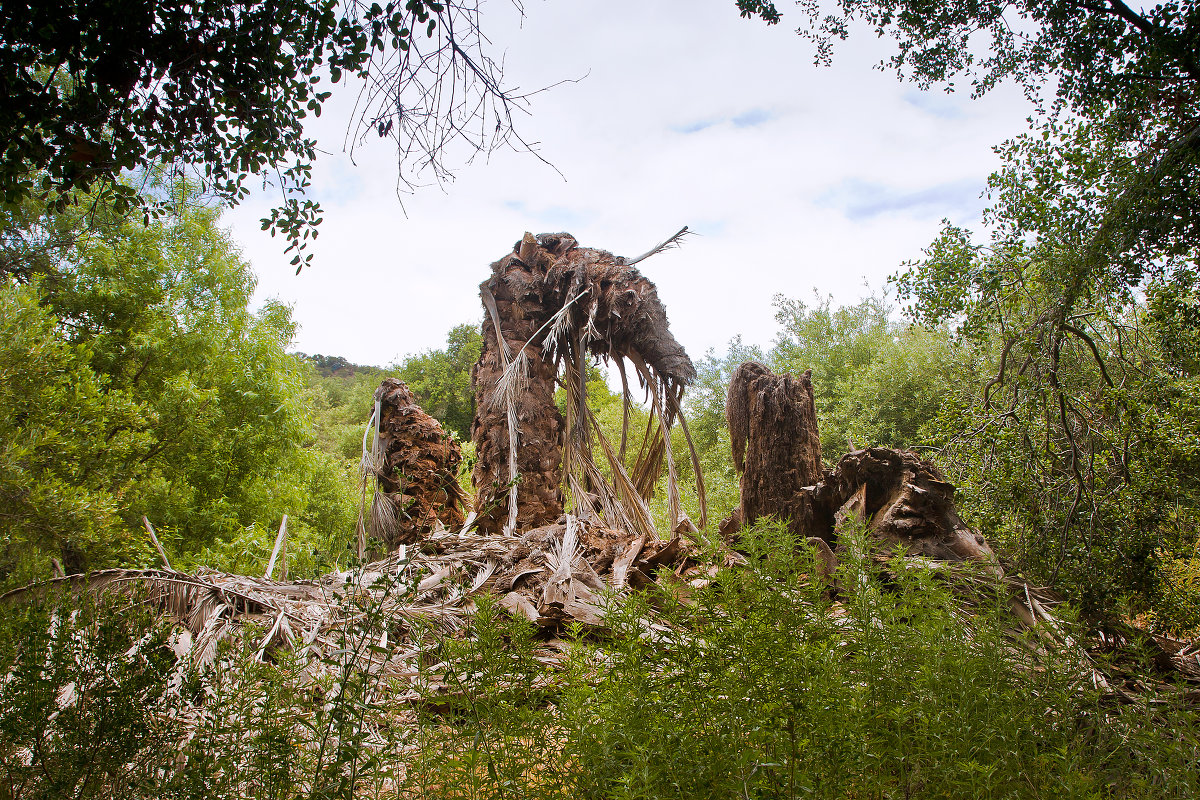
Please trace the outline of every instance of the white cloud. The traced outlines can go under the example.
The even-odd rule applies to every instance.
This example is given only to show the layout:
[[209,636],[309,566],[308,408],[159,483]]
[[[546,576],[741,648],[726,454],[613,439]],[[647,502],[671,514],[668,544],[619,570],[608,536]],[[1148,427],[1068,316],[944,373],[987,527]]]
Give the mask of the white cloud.
[[[865,30],[844,45],[830,69],[812,67],[811,48],[784,22],[777,26],[739,19],[733,0],[704,0],[686,4],[637,0],[590,0],[529,4],[523,25],[502,0],[485,7],[486,33],[505,53],[510,82],[526,90],[585,75],[538,96],[520,130],[560,172],[525,154],[503,152],[459,170],[455,183],[404,197],[405,216],[395,193],[395,155],[384,142],[369,142],[355,153],[356,168],[338,151],[318,162],[312,194],[326,209],[313,267],[294,277],[280,244],[259,230],[258,220],[276,198],[262,193],[226,216],[231,230],[260,275],[259,297],[276,296],[292,304],[301,327],[297,349],[341,355],[361,363],[386,364],[414,351],[442,345],[450,326],[480,318],[477,286],[523,232],[570,230],[583,245],[636,255],[687,223],[701,236],[640,266],[659,287],[675,332],[695,359],[739,333],[749,342],[768,343],[775,330],[770,299],[776,293],[807,298],[814,289],[849,303],[862,295],[864,280],[876,287],[934,237],[944,216],[971,223],[984,202],[977,198],[996,163],[990,147],[1021,130],[1028,110],[1018,92],[1002,90],[982,100],[920,92],[871,67],[889,52]],[[340,151],[351,98],[344,93],[311,128],[326,150]]]

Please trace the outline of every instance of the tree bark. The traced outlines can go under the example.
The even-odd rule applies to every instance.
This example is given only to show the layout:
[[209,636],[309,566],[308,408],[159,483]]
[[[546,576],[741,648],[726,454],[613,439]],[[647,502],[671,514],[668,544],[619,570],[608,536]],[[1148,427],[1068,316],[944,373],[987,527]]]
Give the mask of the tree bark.
[[[555,367],[543,351],[545,333],[537,333],[558,308],[556,298],[545,296],[544,278],[553,261],[553,252],[540,248],[528,233],[512,252],[492,265],[492,277],[480,286],[487,312],[483,325],[483,343],[480,357],[472,371],[472,384],[476,398],[476,413],[471,434],[478,456],[474,474],[479,531],[494,534],[504,529],[509,516],[508,497],[515,484],[518,498],[516,526],[519,531],[553,523],[562,513],[561,466],[564,420],[554,403]],[[521,376],[504,390],[501,378],[509,362],[519,356],[526,360]],[[510,409],[517,424],[516,470],[512,470],[509,423]]]
[[804,489],[815,485],[822,478],[822,464],[813,390],[810,370],[797,378],[790,375],[776,375],[759,362],[745,362],[734,371],[728,391],[726,411],[735,466],[741,474],[740,487],[741,500],[737,517],[747,525],[767,515],[787,521],[795,533],[807,536],[797,505]]
[[378,489],[372,509],[372,533],[383,541],[389,553],[400,545],[416,542],[440,524],[449,528],[458,528],[464,523],[463,508],[466,497],[457,481],[458,468],[461,461],[461,449],[436,420],[420,408],[414,395],[405,383],[389,377],[376,389],[375,396],[380,405],[379,434],[375,468]]
[[976,560],[995,562],[995,554],[980,535],[971,530],[959,516],[954,501],[955,489],[935,466],[912,452],[875,447],[858,450],[843,456],[833,470],[823,471],[810,371],[798,378],[775,375],[758,362],[745,362],[734,371],[729,389],[726,411],[735,466],[741,473],[741,502],[734,514],[721,525],[721,533],[729,537],[762,517],[773,517],[785,522],[798,538],[815,537],[836,548],[841,524],[837,515],[850,500],[872,537],[912,554],[949,561]]

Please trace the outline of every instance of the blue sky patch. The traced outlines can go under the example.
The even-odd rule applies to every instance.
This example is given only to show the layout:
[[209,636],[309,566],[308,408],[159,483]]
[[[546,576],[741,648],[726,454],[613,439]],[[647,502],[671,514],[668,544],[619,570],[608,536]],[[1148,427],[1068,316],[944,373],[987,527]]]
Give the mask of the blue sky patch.
[[907,212],[926,214],[939,214],[965,221],[978,217],[984,205],[981,195],[985,185],[985,180],[965,179],[953,181],[914,191],[900,190],[881,184],[854,179],[848,179],[823,193],[817,200],[820,206],[840,208],[848,219],[855,221],[868,220],[888,213]]
[[732,120],[734,126],[740,128],[751,127],[755,127],[768,121],[774,116],[771,112],[765,109],[757,108],[759,109],[752,109],[736,116]]

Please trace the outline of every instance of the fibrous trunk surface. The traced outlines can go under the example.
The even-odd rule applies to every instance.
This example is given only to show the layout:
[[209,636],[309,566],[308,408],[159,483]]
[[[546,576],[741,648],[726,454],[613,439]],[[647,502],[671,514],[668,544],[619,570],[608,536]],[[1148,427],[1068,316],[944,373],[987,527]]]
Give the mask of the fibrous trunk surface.
[[844,455],[831,471],[822,468],[811,372],[798,377],[776,375],[758,362],[745,362],[734,371],[726,402],[734,464],[741,473],[741,501],[738,510],[720,528],[729,537],[742,527],[768,515],[785,522],[796,536],[819,539],[836,548],[841,515],[853,514],[866,522],[871,536],[902,548],[909,554],[951,561],[975,560],[996,563],[995,554],[980,535],[971,530],[959,516],[954,501],[955,488],[935,466],[912,452],[881,448],[866,448]]
[[797,504],[804,488],[813,486],[821,479],[823,471],[813,390],[810,370],[799,377],[775,374],[759,362],[745,362],[733,372],[727,396],[726,412],[735,467],[740,472],[741,518],[748,524],[766,515],[790,521],[795,532],[811,535],[800,530]]
[[[545,264],[538,260],[521,261],[514,253],[492,264],[492,276],[480,287],[488,317],[484,320],[481,356],[472,371],[476,410],[472,431],[477,458],[473,479],[476,490],[477,528],[490,534],[504,530],[509,515],[508,496],[519,480],[515,525],[522,530],[555,521],[562,513],[561,462],[565,422],[554,403],[556,369],[544,351],[545,335],[538,333],[557,309],[554,298],[544,296]],[[521,362],[507,380],[502,380],[519,353]],[[511,447],[510,428],[516,426],[515,450]]]
[[404,382],[388,377],[376,390],[378,436],[373,451],[377,489],[372,510],[372,533],[384,543],[388,552],[396,550],[399,545],[416,542],[438,527],[457,528],[464,523],[463,510],[466,498],[457,480],[458,469],[462,459],[461,448],[434,418],[421,409],[415,396]]
[[[683,389],[696,376],[691,360],[669,331],[666,314],[655,287],[628,260],[597,249],[578,247],[574,237],[563,233],[524,236],[505,257],[492,264],[492,276],[480,286],[485,311],[483,347],[472,377],[476,398],[476,414],[472,435],[478,459],[475,471],[479,530],[517,532],[557,522],[569,492],[573,513],[582,519],[594,513],[608,525],[656,538],[647,503],[665,461],[673,528],[695,531],[681,508],[674,465],[668,443],[671,426],[678,418]],[[625,465],[625,429],[619,446],[604,439],[586,401],[586,369],[595,357],[616,362],[624,382],[628,361],[650,401],[651,426],[631,468]],[[566,414],[554,405],[556,385],[565,387]],[[598,460],[607,465],[608,477],[597,467]],[[627,410],[632,398],[625,392]]]

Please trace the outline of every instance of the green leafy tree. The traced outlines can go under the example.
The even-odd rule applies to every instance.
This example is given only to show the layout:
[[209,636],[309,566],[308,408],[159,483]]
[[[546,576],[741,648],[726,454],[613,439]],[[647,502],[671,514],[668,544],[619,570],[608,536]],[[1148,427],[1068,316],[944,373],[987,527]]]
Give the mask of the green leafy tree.
[[425,351],[402,361],[395,370],[397,376],[407,384],[417,397],[420,404],[425,411],[436,418],[462,441],[470,441],[474,412],[474,393],[471,382],[471,371],[479,357],[482,346],[482,335],[478,325],[460,324],[451,329],[447,336],[446,349]]
[[122,212],[138,207],[149,213],[168,213],[161,203],[120,178],[129,171],[170,163],[185,170],[221,201],[236,202],[247,196],[252,177],[276,181],[283,201],[262,224],[287,236],[298,270],[312,258],[301,252],[320,219],[320,206],[304,196],[317,146],[302,128],[308,114],[319,115],[331,92],[320,85],[356,78],[366,87],[357,129],[394,139],[400,152],[401,181],[427,167],[444,178],[440,142],[466,137],[479,149],[522,143],[511,127],[511,108],[525,104],[525,97],[501,88],[502,70],[485,52],[476,5],[431,0],[379,3],[294,0],[184,3],[173,0],[72,1],[61,3],[6,3],[0,11],[0,141],[4,141],[0,175],[0,198],[9,203],[36,196],[60,209],[75,199],[74,190],[102,192]]
[[[44,267],[45,274],[24,286],[8,280],[0,289],[6,308],[2,359],[6,388],[2,395],[7,468],[2,478],[7,561],[0,569],[7,580],[45,573],[49,557],[57,557],[71,571],[127,560],[137,554],[141,515],[149,516],[179,556],[253,533],[255,540],[268,540],[285,512],[291,516],[293,534],[302,540],[319,520],[328,536],[337,525],[348,535],[352,525],[350,493],[327,488],[345,482],[340,465],[311,448],[312,424],[303,402],[299,360],[284,351],[294,332],[288,308],[269,302],[257,313],[248,310],[254,281],[245,262],[219,226],[216,211],[196,205],[186,190],[176,186],[173,214],[148,225],[99,203],[93,211],[66,210],[54,222],[73,216],[78,227],[72,243]],[[35,240],[43,227],[11,233]]]
[[953,402],[943,404],[941,437],[950,444],[941,456],[958,465],[988,524],[1032,572],[1068,587],[1089,603],[1109,602],[1122,594],[1153,596],[1164,564],[1195,543],[1190,454],[1194,418],[1174,398],[1190,390],[1189,356],[1199,318],[1187,310],[1196,280],[1197,230],[1195,187],[1200,176],[1200,72],[1196,44],[1200,36],[1200,8],[1188,1],[1133,8],[1120,0],[920,3],[909,0],[839,0],[831,14],[809,1],[801,34],[816,43],[818,62],[829,62],[835,44],[861,23],[896,42],[896,53],[881,65],[922,86],[953,90],[965,79],[976,97],[1011,79],[1037,104],[1030,131],[998,147],[1004,165],[991,179],[987,245],[952,224],[897,282],[915,320],[956,329],[970,357],[961,373],[977,383],[972,397],[961,382]]
[[0,532],[3,549],[0,555],[0,582],[16,573],[22,578],[48,574],[48,558],[57,558],[71,571],[105,557],[135,559],[143,550],[133,530],[122,524],[120,497],[131,481],[126,466],[146,445],[139,404],[123,394],[105,392],[102,378],[90,368],[91,351],[84,345],[73,345],[59,336],[57,319],[41,302],[36,287],[5,287],[0,292]]

